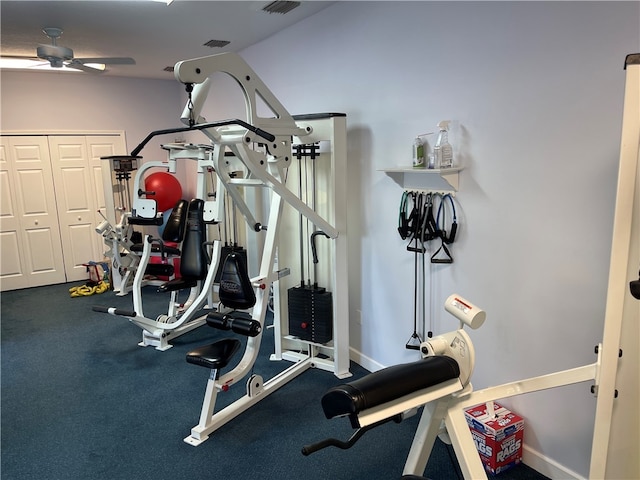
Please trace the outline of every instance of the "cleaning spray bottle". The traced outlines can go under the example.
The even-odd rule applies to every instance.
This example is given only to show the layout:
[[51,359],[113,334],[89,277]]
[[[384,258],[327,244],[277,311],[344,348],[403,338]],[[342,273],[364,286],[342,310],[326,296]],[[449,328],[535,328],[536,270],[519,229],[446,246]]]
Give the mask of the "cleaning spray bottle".
[[448,129],[450,121],[448,120],[444,120],[438,123],[439,133],[434,149],[435,165],[436,168],[449,168],[453,167],[453,150],[448,140]]

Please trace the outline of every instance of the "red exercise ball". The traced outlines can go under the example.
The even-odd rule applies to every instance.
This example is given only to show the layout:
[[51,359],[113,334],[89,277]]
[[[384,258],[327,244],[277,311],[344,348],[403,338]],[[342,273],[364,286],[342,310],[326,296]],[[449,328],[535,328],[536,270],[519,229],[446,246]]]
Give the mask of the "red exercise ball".
[[155,193],[146,195],[147,198],[156,200],[158,212],[163,212],[172,208],[182,197],[182,190],[179,181],[171,174],[164,172],[156,172],[145,177],[145,191]]

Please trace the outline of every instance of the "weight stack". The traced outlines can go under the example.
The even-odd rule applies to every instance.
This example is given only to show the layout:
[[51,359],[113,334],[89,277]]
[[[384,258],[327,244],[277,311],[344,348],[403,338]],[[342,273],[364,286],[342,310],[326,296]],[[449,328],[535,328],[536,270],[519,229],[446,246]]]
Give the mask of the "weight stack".
[[332,294],[322,287],[302,286],[291,287],[288,291],[289,334],[304,340],[322,344],[329,342],[332,338],[333,311],[332,302]]

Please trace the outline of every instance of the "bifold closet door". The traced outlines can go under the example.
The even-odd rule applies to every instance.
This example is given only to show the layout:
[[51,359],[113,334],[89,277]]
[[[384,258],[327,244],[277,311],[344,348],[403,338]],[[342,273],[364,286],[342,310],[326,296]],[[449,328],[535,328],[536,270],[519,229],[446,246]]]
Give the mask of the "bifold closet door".
[[1,253],[0,268],[0,287],[3,291],[66,282],[58,218],[56,208],[55,191],[47,137],[43,136],[1,136],[0,152],[0,249]]
[[104,247],[102,238],[96,233],[95,228],[102,220],[98,210],[104,213],[105,203],[103,175],[109,175],[108,164],[99,157],[121,153],[118,143],[119,136],[49,136],[49,143],[56,194],[56,202],[60,224],[60,231],[64,254],[64,261],[67,281],[81,281],[87,279],[85,262],[103,260]]

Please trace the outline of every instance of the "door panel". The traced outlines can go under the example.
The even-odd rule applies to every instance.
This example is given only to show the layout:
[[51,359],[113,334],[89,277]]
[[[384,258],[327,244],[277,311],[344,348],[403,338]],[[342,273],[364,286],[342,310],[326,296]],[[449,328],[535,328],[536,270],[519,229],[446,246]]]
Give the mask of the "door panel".
[[97,261],[103,258],[102,252],[97,249],[96,239],[97,235],[93,229],[97,223],[96,219],[97,209],[94,198],[92,173],[88,161],[88,152],[84,136],[50,136],[49,143],[56,187],[56,202],[60,224],[61,237],[63,246],[65,270],[69,281],[87,280],[86,268],[83,264],[93,260]]
[[[114,189],[113,184],[115,180],[112,176],[109,160],[102,160],[101,157],[126,154],[126,148],[124,137],[120,135],[85,136],[89,154],[89,164],[92,170],[93,182],[94,201],[97,208],[105,216],[115,225],[116,221],[119,220],[119,215],[115,215],[114,198]],[[106,249],[101,236],[94,234],[97,250],[103,253]],[[102,215],[97,214],[96,219],[96,224],[100,223],[103,219]]]
[[112,179],[109,162],[99,157],[126,153],[124,136],[117,134],[74,136],[61,135],[41,136],[2,135],[0,145],[0,290],[7,290],[72,281],[83,281],[87,279],[86,269],[82,264],[90,260],[102,260],[104,248],[102,237],[95,232],[95,226],[103,220],[97,209],[103,209],[103,214],[112,217],[114,209]]
[[0,174],[2,189],[2,213],[0,217],[0,235],[2,255],[2,263],[0,270],[1,289],[6,290],[66,282],[65,277],[52,173],[46,136],[4,136],[1,138],[0,161],[1,169]]

